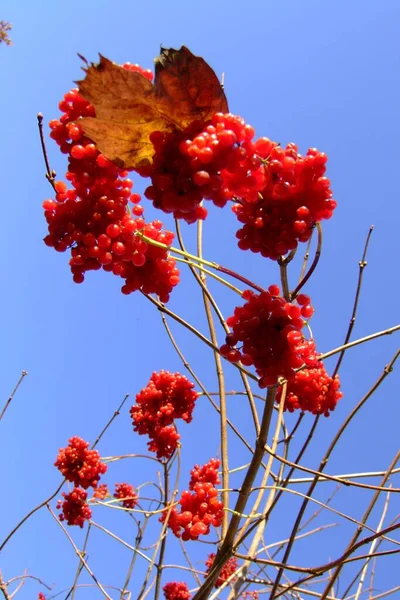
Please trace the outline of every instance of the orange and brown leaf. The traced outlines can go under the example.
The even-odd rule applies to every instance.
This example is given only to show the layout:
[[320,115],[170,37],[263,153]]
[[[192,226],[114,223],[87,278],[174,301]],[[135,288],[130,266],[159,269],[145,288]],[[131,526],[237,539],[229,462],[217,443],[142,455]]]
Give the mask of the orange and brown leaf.
[[151,162],[154,150],[149,138],[153,131],[167,132],[182,129],[197,120],[207,121],[217,112],[228,112],[228,107],[224,92],[213,70],[202,58],[194,56],[185,46],[178,50],[164,48],[156,61],[154,85],[139,73],[127,70],[101,56],[99,64],[87,68],[85,80],[78,82],[80,94],[95,107],[96,117],[82,119],[80,123],[86,135],[92,139],[105,156],[119,166],[126,168],[135,168]]
[[12,44],[11,40],[9,36],[9,32],[10,32],[12,28],[11,24],[7,22],[2,20],[1,22],[0,20],[0,43],[4,43],[3,42],[7,45],[11,45]]

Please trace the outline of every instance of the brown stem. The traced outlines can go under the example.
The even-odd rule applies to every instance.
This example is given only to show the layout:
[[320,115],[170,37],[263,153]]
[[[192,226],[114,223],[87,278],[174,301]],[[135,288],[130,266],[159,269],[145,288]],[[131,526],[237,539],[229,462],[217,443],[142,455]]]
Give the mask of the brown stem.
[[[320,600],[326,600],[326,597],[337,579],[338,578],[343,567],[343,564],[339,563],[331,577],[329,582],[322,594]],[[381,493],[380,491],[376,491],[371,500],[360,522],[364,524],[368,519]],[[354,552],[354,548],[360,535],[362,530],[360,526],[356,529],[344,553],[344,556],[348,557],[348,554]],[[400,458],[400,451],[397,452],[388,469],[381,481],[382,488],[386,483]],[[382,528],[373,539],[382,535]],[[396,527],[400,527],[399,523]],[[364,539],[363,543],[367,543]]]
[[[360,295],[364,271],[367,264],[366,260],[369,243],[374,228],[375,227],[371,226],[368,233],[364,247],[363,254],[361,259],[359,263],[359,271],[357,284],[355,297],[353,307],[352,313],[349,324],[348,328],[343,345],[346,346],[349,341],[355,324],[356,316]],[[343,349],[340,354],[336,365],[332,375],[333,379],[338,372],[347,349]]]
[[[226,334],[230,333],[230,330],[214,298],[202,280],[194,267],[189,264],[189,268],[197,282],[207,297],[217,316]],[[254,396],[251,389],[246,373],[242,370],[239,371],[245,388],[257,435],[259,431],[259,422],[257,410],[254,400]],[[186,250],[180,228],[179,221],[175,219],[177,236],[182,251],[186,252]]]
[[317,248],[315,254],[314,259],[309,269],[297,286],[294,291],[291,292],[290,295],[291,300],[294,300],[298,294],[305,284],[309,279],[315,270],[318,264],[320,258],[322,247],[322,228],[320,223],[317,223],[316,225],[318,236]]
[[17,383],[6,402],[0,414],[0,421],[1,421],[7,409],[14,397],[14,396],[23,380],[26,375],[28,374],[27,371],[23,370],[21,375]]
[[126,394],[121,403],[117,409],[107,423],[92,445],[92,449],[94,449],[97,445],[105,433],[117,416],[119,416],[121,410],[125,403],[129,397],[129,394]]
[[263,458],[273,411],[276,394],[276,388],[269,388],[262,418],[260,432],[256,440],[254,453],[241,487],[226,535],[216,556],[212,567],[204,583],[196,593],[192,600],[205,600],[208,596],[217,579],[222,568],[232,554],[234,538],[238,528],[251,491],[253,483],[257,474]]
[[[221,358],[219,352],[214,352],[215,367],[217,376],[220,405],[220,429],[221,451],[222,481],[223,492],[222,493],[223,502],[225,507],[229,507],[229,462],[228,447],[227,424],[227,413],[225,389],[225,381]],[[212,313],[208,295],[203,292],[203,301],[211,339],[214,346],[218,346],[218,342]],[[202,233],[203,229],[201,220],[199,220],[197,231],[197,253],[201,259],[203,254],[202,241]],[[226,533],[228,525],[228,514],[224,510],[222,526],[222,538]],[[200,272],[199,276],[205,287],[207,287],[207,280],[204,272]]]
[[[304,499],[301,507],[295,521],[291,534],[282,562],[286,563],[290,555],[294,541],[296,535],[305,511],[308,505],[309,499],[312,495],[319,480],[320,474],[324,470],[333,451],[340,438],[348,426],[355,416],[392,370],[396,361],[400,354],[400,350],[398,350],[388,365],[385,366],[383,372],[374,384],[362,399],[358,403],[347,418],[334,437],[319,466],[318,472],[306,493],[307,498]],[[284,568],[280,567],[271,592],[270,600],[274,600],[281,579],[283,574]]]
[[37,118],[40,139],[42,151],[46,169],[46,178],[49,182],[55,191],[55,182],[56,172],[50,168],[50,164],[48,158],[46,146],[44,138],[43,129],[43,117],[42,113],[38,113]]
[[[166,547],[167,534],[164,534],[161,542],[160,547],[159,559],[156,565],[156,574],[155,591],[154,600],[158,600],[159,598],[161,583],[161,579],[162,575],[164,558]],[[164,477],[164,503],[165,509],[168,505],[169,489],[169,473],[167,463],[163,463]]]
[[220,265],[216,265],[216,269],[220,272],[224,273],[234,278],[243,283],[247,286],[251,287],[261,293],[265,291],[264,289],[245,277],[227,268]]
[[8,591],[6,582],[5,582],[1,572],[0,573],[0,591],[1,591],[3,595],[5,600],[11,600],[11,596]]
[[[78,566],[76,573],[75,578],[70,590],[66,596],[64,600],[68,600],[69,596],[73,600],[75,596],[76,587],[81,573],[83,569],[83,564],[80,560]],[[91,531],[91,524],[89,523],[86,534],[83,546],[80,554],[84,557],[86,557],[86,551],[90,533]]]

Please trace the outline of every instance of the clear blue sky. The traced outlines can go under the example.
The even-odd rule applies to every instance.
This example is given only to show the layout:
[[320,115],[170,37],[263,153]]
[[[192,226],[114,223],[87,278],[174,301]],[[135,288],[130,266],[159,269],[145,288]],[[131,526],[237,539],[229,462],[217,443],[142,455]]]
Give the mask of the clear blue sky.
[[[1,396],[4,402],[23,368],[30,372],[1,425],[0,469],[2,474],[0,540],[26,512],[53,491],[61,479],[53,464],[59,447],[73,434],[93,441],[127,391],[133,395],[146,384],[153,369],[184,370],[162,330],[159,315],[138,296],[122,296],[118,279],[106,273],[91,273],[81,287],[72,283],[66,256],[52,251],[41,242],[47,231],[40,204],[52,194],[46,181],[35,116],[40,110],[47,121],[58,116],[57,103],[81,75],[77,51],[95,62],[98,51],[118,63],[129,61],[149,68],[160,47],[187,45],[195,54],[204,56],[218,74],[225,73],[225,85],[231,111],[244,117],[261,134],[285,144],[293,140],[303,152],[314,145],[329,154],[328,172],[338,204],[334,218],[324,226],[324,249],[318,272],[308,287],[317,311],[312,326],[321,352],[341,345],[348,323],[362,248],[369,225],[375,226],[354,337],[359,337],[397,324],[399,286],[398,253],[399,193],[398,189],[400,84],[398,75],[400,14],[398,1],[338,0],[215,2],[115,2],[95,1],[61,3],[39,0],[35,2],[2,1],[0,18],[12,22],[13,47],[0,47],[2,142],[0,146],[0,195],[3,206],[1,281]],[[349,430],[329,466],[330,473],[385,469],[398,447],[399,377],[394,372]],[[61,590],[70,586],[78,562],[62,533],[45,509],[31,520],[8,544],[0,562],[6,579],[21,574],[24,568]],[[334,415],[322,423],[312,452],[304,460],[315,467],[330,436],[394,354],[397,340],[393,335],[349,352],[341,373],[344,398]],[[278,267],[235,250],[235,219],[228,211],[211,210],[205,229],[205,256],[248,275],[265,287],[278,281]],[[195,462],[204,462],[218,453],[218,423],[203,399],[192,426],[182,428],[184,448],[182,470],[185,475]],[[129,559],[128,553],[96,531],[89,552],[92,568],[103,574],[102,583],[121,585]],[[145,441],[132,434],[127,408],[104,438],[99,451],[105,456],[144,451]],[[305,545],[297,560],[325,561],[342,551],[352,530],[348,525],[325,532],[313,545]],[[217,389],[211,354],[175,326],[183,350],[209,389]],[[207,331],[199,313],[200,297],[185,274],[182,286],[174,291],[171,306]],[[155,477],[147,462],[125,461],[109,469],[109,483],[125,480],[137,485]],[[128,520],[97,510],[93,517],[133,542],[137,532]],[[367,503],[368,493],[346,496],[346,490],[339,492],[337,506],[359,517]],[[377,588],[398,584],[395,560],[390,558],[378,568]],[[294,517],[291,507],[289,517],[273,524],[267,541],[283,539]],[[249,417],[238,398],[230,402],[230,416],[246,428]],[[49,141],[50,162],[61,178],[66,169],[64,158]],[[216,294],[228,316],[236,299],[225,291]],[[40,588],[30,580],[17,598],[36,598]],[[211,548],[193,550],[198,569]],[[98,598],[98,591],[82,589],[77,598]],[[234,444],[232,465],[246,461]],[[232,370],[228,369],[228,390],[238,384]],[[400,509],[395,498],[389,512],[393,517]],[[172,542],[169,563],[178,559]],[[186,227],[187,241],[195,229]],[[80,532],[70,529],[79,542]]]

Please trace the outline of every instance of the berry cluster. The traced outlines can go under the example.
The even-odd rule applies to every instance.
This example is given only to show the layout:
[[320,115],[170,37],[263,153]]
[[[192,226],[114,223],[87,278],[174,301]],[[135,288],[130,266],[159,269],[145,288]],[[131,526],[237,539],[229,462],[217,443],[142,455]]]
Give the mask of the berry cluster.
[[156,452],[158,458],[170,458],[175,450],[180,437],[174,425],[175,419],[181,419],[188,423],[192,421],[192,415],[196,400],[199,394],[193,390],[194,384],[181,374],[163,371],[153,373],[147,386],[136,395],[136,404],[131,407],[130,412],[133,422],[134,430],[141,435],[147,434],[150,438],[148,445],[150,450]]
[[138,496],[133,486],[127,483],[120,483],[115,486],[114,498],[120,499],[122,502],[122,507],[130,509],[134,509],[137,504],[138,500]]
[[237,194],[246,201],[255,201],[258,197],[258,193],[266,184],[263,161],[256,154],[256,147],[251,141],[254,136],[254,129],[240,117],[230,114],[216,113],[208,123],[194,122],[183,131],[169,133],[153,132],[150,137],[154,147],[153,164],[138,170],[141,175],[151,177],[153,183],[145,190],[145,196],[151,200],[156,207],[190,223],[206,217],[207,211],[201,204],[203,199],[210,200],[217,206],[222,207]]
[[[132,192],[133,181],[126,178],[128,173],[120,169],[102,155],[91,140],[83,135],[79,122],[80,117],[94,116],[94,108],[80,96],[76,88],[66,94],[59,106],[63,114],[60,119],[50,122],[51,136],[59,145],[62,152],[69,155],[67,179],[73,187],[69,190],[63,181],[57,181],[54,186],[56,193],[55,199],[46,200],[43,204],[49,232],[44,241],[49,246],[61,252],[71,249],[70,265],[75,283],[83,283],[85,271],[102,269],[126,279],[122,291],[127,294],[139,289],[147,293],[157,293],[163,302],[168,301],[170,292],[179,281],[179,273],[174,259],[169,257],[167,250],[147,244],[137,233],[142,233],[149,238],[167,245],[171,245],[174,235],[170,232],[162,230],[162,223],[158,220],[146,225],[142,217],[143,209],[139,204],[140,196]],[[124,67],[142,72],[136,64]],[[149,74],[141,73],[149,79]],[[133,205],[130,210],[129,203]]]
[[39,592],[38,596],[38,600],[46,600],[46,599],[45,595],[41,592]]
[[86,519],[88,521],[91,517],[91,511],[87,502],[87,492],[81,488],[76,487],[69,494],[63,493],[64,501],[59,500],[57,504],[57,509],[61,509],[63,512],[59,515],[60,521],[66,521],[68,525],[76,525],[82,528]]
[[98,487],[94,490],[93,497],[94,499],[98,499],[103,500],[109,495],[109,492],[107,484],[101,484],[97,486]]
[[[224,565],[220,572],[217,580],[214,586],[217,588],[227,581],[230,576],[237,570],[238,566],[238,560],[234,557],[230,557]],[[214,563],[216,555],[213,553],[208,556],[206,561],[207,573],[210,571]],[[235,581],[234,577],[231,581]]]
[[76,486],[80,486],[85,489],[90,487],[96,488],[100,478],[107,470],[107,466],[101,462],[100,456],[97,450],[89,450],[89,443],[77,436],[75,436],[69,439],[68,447],[60,449],[56,462],[54,464],[68,481],[73,482]]
[[[220,465],[220,461],[216,459],[212,459],[203,467],[196,466],[191,473],[191,480],[189,486],[189,490],[183,492],[179,501],[180,507],[179,512],[175,506],[170,510],[167,525],[172,530],[175,536],[185,541],[192,540],[197,540],[200,535],[208,535],[210,531],[210,526],[218,527],[221,525],[223,516],[223,504],[218,498],[219,493],[214,484],[220,483],[218,476],[218,469]],[[159,521],[164,522],[167,518],[168,512],[165,511]],[[197,477],[197,472],[202,474],[200,478]]]
[[[303,295],[297,299],[305,303],[301,308],[298,304],[287,302],[280,294],[280,288],[276,285],[271,285],[267,291],[257,294],[248,290],[242,293],[246,302],[243,306],[235,308],[234,315],[227,319],[227,323],[232,329],[232,333],[227,335],[225,344],[220,349],[221,354],[232,362],[241,361],[245,366],[254,365],[259,378],[259,387],[264,388],[275,384],[279,377],[292,378],[296,369],[305,365],[313,368],[317,363],[317,358],[314,341],[305,339],[302,333],[304,323],[303,319],[311,316],[313,312],[308,296]],[[242,341],[242,346],[240,350],[235,346]]]
[[309,239],[315,223],[331,217],[336,206],[336,201],[332,199],[332,193],[329,179],[325,176],[327,155],[314,148],[309,149],[305,157],[299,154],[296,144],[289,143],[285,149],[265,138],[258,139],[258,155],[266,158],[265,171],[266,184],[259,195],[250,200],[237,197],[233,210],[243,226],[237,233],[239,249],[260,253],[265,257],[275,260],[289,251],[297,248],[298,242],[305,242]]
[[215,458],[211,458],[208,463],[204,464],[203,466],[195,465],[191,471],[191,478],[189,484],[189,489],[193,490],[196,483],[206,483],[204,482],[212,483],[214,486],[219,484],[220,480],[218,474],[218,470],[220,466],[220,460]]
[[166,600],[190,600],[190,593],[186,583],[182,582],[171,582],[166,584],[165,584],[163,588],[164,596]]
[[259,600],[259,593],[256,591],[245,591],[240,597],[244,600]]
[[[340,390],[340,381],[338,375],[333,378],[329,376],[322,361],[319,361],[315,367],[307,368],[301,370],[296,373],[293,379],[288,382],[284,408],[292,413],[295,410],[308,411],[315,415],[320,414],[327,416],[333,411],[343,394]],[[277,402],[279,402],[281,395],[281,388],[277,394]]]

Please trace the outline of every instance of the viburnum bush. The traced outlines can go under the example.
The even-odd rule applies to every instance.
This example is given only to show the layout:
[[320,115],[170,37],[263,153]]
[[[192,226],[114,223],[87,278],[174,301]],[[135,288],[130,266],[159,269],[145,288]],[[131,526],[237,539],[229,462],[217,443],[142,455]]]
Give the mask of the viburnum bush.
[[[294,142],[283,146],[267,137],[258,137],[252,125],[229,111],[223,87],[207,63],[185,48],[162,50],[153,73],[134,64],[117,65],[101,56],[99,65],[86,65],[84,78],[60,100],[58,117],[49,122],[50,136],[66,159],[66,175],[58,179],[51,169],[43,134],[43,117],[39,114],[39,126],[52,196],[42,202],[47,229],[44,244],[67,256],[74,283],[82,284],[90,271],[107,271],[125,280],[120,291],[126,295],[139,292],[162,314],[166,330],[182,362],[182,372],[157,371],[145,373],[128,415],[126,397],[93,444],[74,434],[54,458],[63,479],[55,493],[30,514],[46,505],[81,561],[69,595],[78,595],[80,573],[86,571],[94,593],[107,598],[162,598],[173,600],[288,598],[318,597],[322,600],[335,598],[337,580],[345,578],[348,587],[343,598],[359,598],[369,563],[382,543],[387,553],[398,551],[394,537],[399,521],[370,525],[368,520],[382,492],[393,493],[388,481],[397,461],[380,474],[379,483],[365,483],[368,472],[344,476],[324,472],[329,458],[351,421],[391,371],[399,352],[356,405],[348,399],[340,381],[339,371],[346,349],[396,330],[399,326],[356,340],[350,340],[356,316],[369,238],[365,245],[349,329],[342,346],[324,353],[313,334],[312,319],[320,307],[312,302],[307,289],[311,277],[315,277],[322,248],[322,223],[334,217],[336,206],[331,187],[327,154],[312,147],[302,155]],[[122,589],[104,585],[103,573],[95,573],[85,558],[95,528],[129,550],[132,556]],[[219,229],[225,226],[227,210],[233,212],[240,226],[230,237],[231,250],[241,251],[240,272],[202,257],[202,235],[208,219],[217,219]],[[327,526],[319,521],[320,513],[330,512],[358,526],[340,555],[323,546],[312,564],[297,549],[300,538],[317,535]],[[182,351],[168,325],[174,320],[207,346],[216,367],[217,392],[210,392]],[[204,332],[168,306],[170,297],[180,294],[180,269],[187,269],[202,294],[208,331]],[[321,499],[321,484],[330,481],[351,490],[374,492],[363,514],[354,518],[331,506],[331,500]],[[102,457],[97,445],[118,414],[130,424],[132,454]],[[346,416],[317,464],[302,460],[325,416],[334,421],[339,400]],[[113,467],[123,459],[147,460],[149,475],[144,482],[136,469],[128,469],[123,483]],[[135,543],[118,527],[115,534],[101,524],[102,516],[111,512],[137,529]],[[210,277],[230,290],[223,310],[219,307],[209,285]],[[255,284],[246,275],[250,249],[264,265]],[[197,238],[197,254],[187,252],[180,224],[183,220]],[[207,403],[211,407],[220,431],[216,442],[213,426],[195,413]],[[367,543],[370,550],[361,567],[346,568],[359,549]],[[233,420],[230,399],[240,396],[240,420]],[[78,529],[88,531],[82,551],[73,540]],[[229,392],[226,377],[237,374],[242,386]],[[207,461],[186,470],[184,465],[199,453]],[[26,519],[16,526],[1,547],[16,533]],[[184,299],[187,304],[198,302],[194,294]],[[144,186],[143,200],[135,189]],[[242,448],[232,457],[231,446]],[[302,421],[310,424],[305,436]]]

